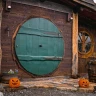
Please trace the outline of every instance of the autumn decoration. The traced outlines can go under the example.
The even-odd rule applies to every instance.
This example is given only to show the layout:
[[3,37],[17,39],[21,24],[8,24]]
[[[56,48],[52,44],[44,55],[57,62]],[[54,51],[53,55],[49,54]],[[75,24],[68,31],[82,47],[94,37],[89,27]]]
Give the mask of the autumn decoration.
[[20,80],[18,78],[12,77],[14,78],[10,78],[9,83],[9,87],[13,88],[17,88],[20,87]]
[[88,88],[89,86],[89,80],[84,78],[80,78],[78,84],[79,82],[79,87],[84,88]]

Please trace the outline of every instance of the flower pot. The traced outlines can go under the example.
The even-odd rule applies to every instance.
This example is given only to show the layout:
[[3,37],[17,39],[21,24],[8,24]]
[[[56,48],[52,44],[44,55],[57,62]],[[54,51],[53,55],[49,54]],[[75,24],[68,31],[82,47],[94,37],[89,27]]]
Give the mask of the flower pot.
[[15,74],[3,73],[2,74],[2,80],[0,80],[4,83],[9,83],[10,78],[17,77],[18,79],[18,74],[13,73]]

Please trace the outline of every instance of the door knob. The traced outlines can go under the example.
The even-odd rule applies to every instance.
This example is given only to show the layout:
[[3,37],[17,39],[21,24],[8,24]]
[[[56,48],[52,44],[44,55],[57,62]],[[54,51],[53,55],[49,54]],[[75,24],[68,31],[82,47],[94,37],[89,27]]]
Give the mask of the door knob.
[[39,45],[39,47],[42,47],[42,45]]
[[18,47],[18,45],[15,46]]
[[39,45],[39,47],[42,47],[42,45]]

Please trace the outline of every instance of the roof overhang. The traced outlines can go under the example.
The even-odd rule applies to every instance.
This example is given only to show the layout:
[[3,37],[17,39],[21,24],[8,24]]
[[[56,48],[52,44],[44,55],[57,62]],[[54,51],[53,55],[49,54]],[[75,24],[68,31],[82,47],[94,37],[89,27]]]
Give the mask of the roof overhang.
[[82,5],[95,11],[96,11],[96,3],[93,2],[93,0],[72,0],[75,2]]
[[63,3],[69,5],[69,7],[73,8],[73,12],[75,9],[75,12],[78,12],[79,16],[79,22],[84,22],[85,24],[89,24],[90,26],[94,26],[95,28],[96,22],[96,4],[92,1],[94,0],[59,0],[62,1],[62,5]]

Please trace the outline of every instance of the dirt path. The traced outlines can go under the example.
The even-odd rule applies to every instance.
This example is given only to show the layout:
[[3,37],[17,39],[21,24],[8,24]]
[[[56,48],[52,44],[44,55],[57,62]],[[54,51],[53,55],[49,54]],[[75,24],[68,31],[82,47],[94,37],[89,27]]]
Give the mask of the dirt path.
[[82,92],[84,93],[76,92],[64,91],[56,89],[52,89],[40,88],[27,88],[29,89],[25,89],[14,92],[6,92],[5,91],[4,96],[96,96],[96,93],[86,93]]

